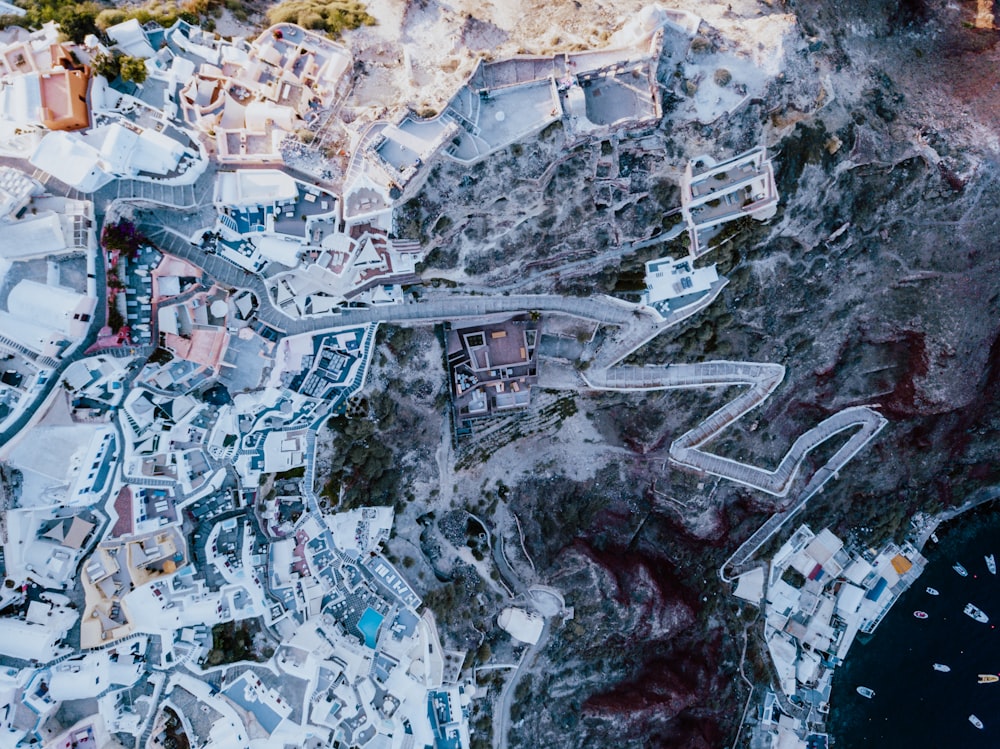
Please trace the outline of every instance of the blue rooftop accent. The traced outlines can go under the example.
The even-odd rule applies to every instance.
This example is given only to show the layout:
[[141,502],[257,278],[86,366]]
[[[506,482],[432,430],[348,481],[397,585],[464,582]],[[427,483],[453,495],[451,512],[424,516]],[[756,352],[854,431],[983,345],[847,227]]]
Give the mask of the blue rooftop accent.
[[462,749],[461,735],[453,721],[449,694],[445,691],[428,692],[428,714],[434,734],[434,749]]
[[233,231],[239,232],[239,228],[235,220],[230,216],[223,213],[219,215],[219,219],[222,224]]
[[887,582],[884,578],[880,577],[878,582],[873,589],[868,592],[865,597],[866,599],[876,601],[887,586]]

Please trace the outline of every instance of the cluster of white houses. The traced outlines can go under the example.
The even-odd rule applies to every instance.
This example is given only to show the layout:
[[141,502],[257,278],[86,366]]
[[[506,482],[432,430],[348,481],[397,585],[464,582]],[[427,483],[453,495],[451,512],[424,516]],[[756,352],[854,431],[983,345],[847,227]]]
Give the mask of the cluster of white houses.
[[805,525],[799,527],[767,563],[739,576],[734,595],[764,609],[764,638],[781,693],[768,699],[764,711],[764,718],[756,727],[755,745],[765,749],[806,749],[816,727],[825,724],[834,673],[859,634],[871,634],[902,592],[922,573],[927,561],[912,544],[887,543],[883,548],[852,552],[828,528],[815,533]]

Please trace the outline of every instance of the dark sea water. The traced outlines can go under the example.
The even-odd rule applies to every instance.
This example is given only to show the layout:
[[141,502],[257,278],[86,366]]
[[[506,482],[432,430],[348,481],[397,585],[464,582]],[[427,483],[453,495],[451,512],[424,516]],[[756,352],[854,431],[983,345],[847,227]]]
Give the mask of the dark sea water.
[[[1000,674],[1000,577],[988,573],[983,556],[994,552],[1000,565],[1000,508],[994,502],[972,516],[962,517],[937,531],[941,543],[928,542],[923,551],[929,562],[925,572],[895,604],[867,644],[857,640],[834,677],[829,728],[838,749],[863,749],[869,747],[917,749],[1000,748],[1000,682],[978,685],[978,673]],[[990,617],[990,624],[980,624],[963,613],[964,606],[971,601]],[[868,701],[856,693],[857,685],[869,686],[877,694]],[[970,572],[967,578],[960,577],[951,567],[957,560]],[[967,720],[970,713],[979,717],[986,727],[979,731]],[[940,673],[931,668],[935,662],[951,666],[951,673]],[[923,621],[913,617],[914,610],[924,610],[930,617]],[[940,591],[937,597],[926,594],[927,585]]]

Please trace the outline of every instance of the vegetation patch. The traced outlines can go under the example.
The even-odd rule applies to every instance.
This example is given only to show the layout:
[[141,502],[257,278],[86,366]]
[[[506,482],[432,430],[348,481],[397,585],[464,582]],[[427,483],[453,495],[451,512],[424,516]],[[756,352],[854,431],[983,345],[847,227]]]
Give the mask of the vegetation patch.
[[792,567],[786,568],[781,577],[782,580],[794,588],[799,589],[805,585],[806,579],[801,573]]
[[95,20],[97,27],[103,32],[112,26],[134,19],[142,23],[155,22],[166,28],[181,20],[194,24],[200,23],[202,18],[221,6],[221,2],[213,0],[151,0],[150,1],[131,8],[106,8],[98,13]]
[[244,661],[263,662],[270,658],[273,654],[273,649],[269,647],[263,648],[259,653],[254,646],[254,639],[261,631],[261,625],[255,620],[245,620],[241,622],[227,622],[214,625],[212,629],[213,646],[206,658],[205,665],[213,666]]
[[0,27],[17,26],[35,29],[50,21],[54,21],[58,23],[63,34],[73,42],[81,43],[86,35],[99,32],[94,21],[103,7],[93,2],[65,2],[65,0],[22,0],[17,4],[26,9],[26,14],[22,16],[10,14],[0,16]]
[[210,30],[214,27],[214,18],[219,16],[224,8],[229,10],[236,19],[245,22],[254,8],[253,3],[242,0],[153,0],[129,7],[107,7],[106,3],[92,2],[67,2],[63,0],[20,0],[16,3],[28,11],[24,16],[12,15],[0,15],[0,28],[17,25],[35,30],[51,20],[57,22],[64,36],[73,42],[82,43],[87,34],[101,34],[111,27],[132,19],[138,20],[142,25],[153,21],[166,28],[173,26],[179,20],[201,25]]
[[129,56],[116,50],[109,53],[98,53],[92,58],[91,66],[94,73],[104,77],[109,81],[113,81],[120,76],[125,81],[141,84],[147,79],[147,70],[142,59]]
[[123,219],[116,223],[104,225],[100,244],[107,250],[116,251],[126,254],[133,254],[144,244],[148,241],[142,232],[132,223]]
[[293,23],[312,30],[322,31],[332,38],[338,38],[343,32],[375,24],[376,20],[368,14],[364,5],[354,0],[286,0],[267,12],[268,22],[272,25],[283,23]]
[[394,506],[399,496],[400,472],[395,465],[394,456],[383,433],[392,426],[394,405],[392,399],[383,393],[372,396],[367,405],[367,416],[352,418],[345,416],[333,416],[328,425],[334,433],[334,452],[330,474],[321,493],[325,500],[334,504],[339,512],[363,506]]

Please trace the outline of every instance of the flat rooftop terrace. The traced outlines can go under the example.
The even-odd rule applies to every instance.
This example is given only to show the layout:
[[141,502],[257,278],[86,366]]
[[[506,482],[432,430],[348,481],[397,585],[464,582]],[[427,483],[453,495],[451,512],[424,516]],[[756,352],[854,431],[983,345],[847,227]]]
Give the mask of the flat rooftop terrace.
[[596,77],[582,82],[586,106],[587,119],[598,125],[612,125],[619,121],[648,119],[657,116],[655,95],[652,91],[648,66],[640,66],[613,77]]
[[418,153],[397,140],[387,138],[379,147],[377,151],[380,157],[398,171],[414,166],[420,158]]
[[697,198],[731,187],[756,176],[764,176],[768,172],[761,165],[751,160],[736,165],[732,165],[722,169],[708,170],[692,177],[691,187],[692,197]]
[[546,80],[500,91],[481,101],[477,125],[480,137],[493,148],[499,148],[528,135],[561,116],[562,112],[558,98],[550,81]]
[[723,219],[736,218],[743,215],[748,215],[754,211],[762,208],[773,197],[773,193],[769,193],[765,184],[755,182],[721,194],[717,197],[699,205],[690,208],[691,218],[695,225],[702,225]]
[[374,189],[365,187],[353,191],[345,196],[346,204],[346,214],[349,216],[355,216],[387,209],[389,206],[384,197],[381,193]]

